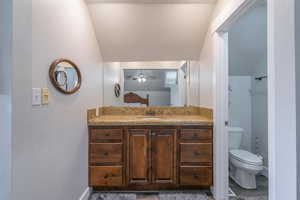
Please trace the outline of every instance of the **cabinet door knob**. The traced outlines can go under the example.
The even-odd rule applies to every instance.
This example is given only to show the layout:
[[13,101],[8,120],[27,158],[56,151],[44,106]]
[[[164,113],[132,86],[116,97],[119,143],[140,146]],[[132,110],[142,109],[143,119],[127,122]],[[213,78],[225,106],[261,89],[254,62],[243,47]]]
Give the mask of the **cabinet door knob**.
[[192,176],[196,179],[200,178],[199,177],[199,176],[195,174]]
[[198,152],[194,152],[195,157],[196,156],[199,156],[201,154]]

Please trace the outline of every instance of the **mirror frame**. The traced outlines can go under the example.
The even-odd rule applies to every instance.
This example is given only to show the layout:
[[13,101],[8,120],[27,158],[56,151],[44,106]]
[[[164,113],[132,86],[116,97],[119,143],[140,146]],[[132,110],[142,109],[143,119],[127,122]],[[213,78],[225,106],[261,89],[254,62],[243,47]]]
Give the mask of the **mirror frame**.
[[[68,59],[62,58],[55,60],[51,65],[49,71],[49,75],[51,82],[56,89],[65,94],[73,94],[79,90],[81,86],[82,80],[81,73],[79,69],[75,63]],[[72,90],[68,91],[61,88],[58,84],[55,78],[55,70],[58,64],[63,63],[61,62],[66,62],[73,66],[77,73],[78,77],[78,82],[76,86]]]

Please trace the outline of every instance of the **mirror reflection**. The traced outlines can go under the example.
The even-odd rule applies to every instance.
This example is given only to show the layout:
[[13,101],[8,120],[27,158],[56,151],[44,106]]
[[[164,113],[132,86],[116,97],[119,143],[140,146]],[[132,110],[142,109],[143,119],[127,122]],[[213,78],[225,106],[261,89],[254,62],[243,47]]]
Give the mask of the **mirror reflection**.
[[79,69],[77,67],[72,61],[64,59],[59,59],[54,62],[51,66],[50,71],[50,77],[51,81],[56,88],[60,91],[66,94],[71,94],[75,92],[80,88],[81,82],[81,77]]
[[[188,95],[191,89],[189,84],[190,76],[189,77],[190,69],[190,61],[171,61],[167,62],[163,61],[161,62],[121,62],[105,63],[104,72],[104,106],[160,106],[181,107],[190,105]],[[120,84],[120,96],[116,97],[114,90],[115,84]]]
[[124,99],[125,103],[132,103],[127,101],[127,95],[132,94],[138,95],[140,97],[146,99],[149,106],[185,106],[185,92],[186,88],[185,75],[185,71],[181,69],[124,69]]
[[56,66],[55,73],[55,79],[57,82],[60,88],[61,88],[66,91],[71,91],[77,86],[78,82],[78,75],[76,69],[69,63],[65,62],[61,62]]

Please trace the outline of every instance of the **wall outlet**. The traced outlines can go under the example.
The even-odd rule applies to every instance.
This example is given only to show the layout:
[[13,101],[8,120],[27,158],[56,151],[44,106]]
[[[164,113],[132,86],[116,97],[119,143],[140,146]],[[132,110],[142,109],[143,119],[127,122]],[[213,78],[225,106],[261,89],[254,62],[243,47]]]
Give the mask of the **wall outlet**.
[[42,104],[45,105],[49,104],[49,89],[47,88],[42,88]]
[[37,106],[41,105],[41,88],[32,88],[32,104],[33,106]]

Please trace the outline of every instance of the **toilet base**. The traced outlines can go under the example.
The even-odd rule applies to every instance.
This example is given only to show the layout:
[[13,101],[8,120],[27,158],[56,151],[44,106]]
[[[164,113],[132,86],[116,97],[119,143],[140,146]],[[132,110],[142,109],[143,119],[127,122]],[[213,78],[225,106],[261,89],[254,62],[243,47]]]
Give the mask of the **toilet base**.
[[229,172],[230,178],[231,178],[240,186],[245,189],[255,189],[257,188],[256,183],[256,174],[258,173],[248,173],[250,172],[244,169],[238,168],[237,168],[232,165],[230,167],[230,174]]

